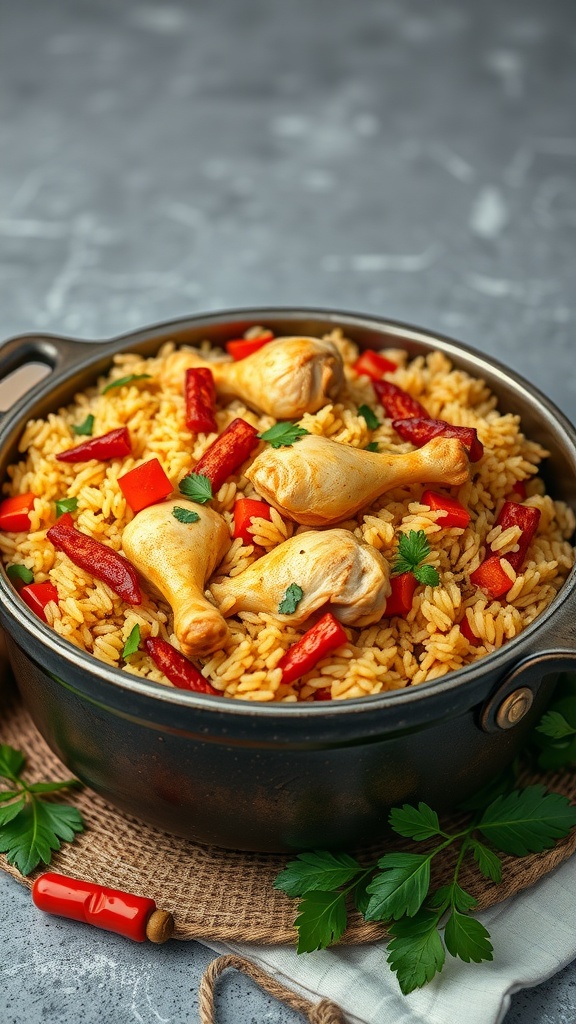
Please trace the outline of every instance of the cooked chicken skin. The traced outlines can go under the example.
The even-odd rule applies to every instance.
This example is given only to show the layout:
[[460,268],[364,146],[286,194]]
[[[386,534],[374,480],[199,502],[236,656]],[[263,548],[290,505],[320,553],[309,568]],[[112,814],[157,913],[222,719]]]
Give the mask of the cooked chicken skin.
[[181,381],[187,368],[205,366],[211,370],[218,394],[227,399],[238,397],[254,410],[272,415],[276,419],[298,419],[306,412],[315,412],[337,396],[343,383],[343,364],[339,351],[332,342],[310,337],[282,337],[270,342],[246,358],[232,362],[206,361],[192,349],[180,349],[167,357],[164,379]]
[[[223,606],[225,615],[230,616],[242,611],[258,612],[263,611],[277,615],[279,619],[297,625],[303,622],[317,609],[328,603],[335,617],[346,625],[365,626],[379,621],[383,615],[390,590],[388,563],[377,550],[362,543],[349,531],[340,529],[311,531],[292,537],[259,559],[239,575],[212,585],[211,590],[217,602]],[[278,608],[289,586],[296,582],[304,592],[293,614],[279,614]],[[230,598],[234,598],[234,604],[227,606]]]
[[313,526],[328,525],[350,517],[384,493],[398,487],[415,483],[438,483],[451,486],[460,485],[468,479],[469,465],[465,450],[457,439],[438,437],[431,440],[421,448],[406,454],[372,453],[339,443],[325,437],[309,434],[290,447],[268,448],[259,455],[244,473],[258,493],[282,514],[301,524]]
[[[223,518],[213,510],[183,499],[177,499],[152,505],[140,511],[125,528],[123,534],[123,549],[129,560],[146,579],[156,587],[171,606],[174,614],[174,631],[186,656],[207,655],[223,646],[229,630],[223,617],[204,595],[205,583],[230,546],[229,531]],[[176,506],[198,514],[199,520],[192,523],[181,523],[172,513]]]

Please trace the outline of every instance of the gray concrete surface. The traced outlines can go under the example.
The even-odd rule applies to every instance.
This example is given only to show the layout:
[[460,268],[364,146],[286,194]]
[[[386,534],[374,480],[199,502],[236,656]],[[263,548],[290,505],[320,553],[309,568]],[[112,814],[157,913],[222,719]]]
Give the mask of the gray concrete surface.
[[[0,337],[38,329],[95,339],[195,311],[261,303],[335,306],[378,313],[439,329],[498,357],[540,385],[572,419],[576,418],[576,361],[574,357],[576,200],[576,12],[572,0],[434,0],[241,0],[150,2],[99,0],[0,0]],[[38,917],[24,889],[0,875],[0,1018],[4,1024],[195,1021],[197,980],[212,954],[199,944],[171,944],[161,949],[134,947],[113,936],[94,934],[76,924]],[[541,986],[515,996],[505,1024],[565,1024],[576,1016],[576,966]],[[296,1024],[297,1016],[267,999],[247,980],[231,978],[221,987],[219,1024]]]

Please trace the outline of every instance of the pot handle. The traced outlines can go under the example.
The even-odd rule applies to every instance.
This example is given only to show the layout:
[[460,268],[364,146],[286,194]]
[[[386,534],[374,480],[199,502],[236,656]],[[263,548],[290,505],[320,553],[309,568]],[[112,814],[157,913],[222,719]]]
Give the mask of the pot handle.
[[[13,372],[30,363],[43,363],[53,371],[63,371],[72,368],[86,356],[89,346],[93,343],[49,335],[26,334],[14,337],[3,343],[0,347],[0,381]],[[4,414],[0,410],[0,417]]]
[[545,675],[570,671],[576,671],[576,650],[565,650],[557,648],[548,650],[531,655],[519,662],[502,680],[483,707],[480,716],[480,723],[483,730],[489,733],[499,732],[510,729],[519,723],[530,710]]

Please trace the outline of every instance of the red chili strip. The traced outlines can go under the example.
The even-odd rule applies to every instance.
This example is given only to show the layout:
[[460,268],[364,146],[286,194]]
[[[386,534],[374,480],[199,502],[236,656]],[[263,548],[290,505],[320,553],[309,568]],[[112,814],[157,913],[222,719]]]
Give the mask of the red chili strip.
[[142,646],[152,659],[156,665],[177,688],[219,696],[223,695],[211,685],[194,664],[169,643],[158,637],[149,637],[144,641]]
[[466,528],[470,522],[471,518],[470,512],[460,503],[455,499],[449,496],[430,490],[425,490],[422,495],[421,503],[428,506],[432,511],[443,511],[447,513],[436,522],[443,528],[459,527],[457,528]]
[[19,595],[33,612],[45,622],[47,621],[45,611],[46,606],[50,601],[58,602],[59,597],[57,589],[50,581],[27,584],[19,590]]
[[374,380],[373,386],[377,396],[388,417],[394,420],[399,419],[403,420],[414,417],[427,418],[428,413],[421,403],[400,387],[390,382],[381,380]]
[[106,584],[119,596],[129,604],[138,606],[142,601],[137,572],[128,560],[107,546],[79,531],[73,526],[71,516],[67,512],[47,531],[47,537],[57,549],[63,551],[72,562]]
[[201,368],[190,368],[186,371],[184,388],[186,413],[186,426],[190,431],[208,433],[217,432],[217,426],[215,417],[216,391],[213,374],[209,368],[199,367]]
[[331,650],[347,642],[347,636],[342,626],[330,612],[326,612],[318,622],[312,627],[283,655],[278,664],[282,671],[282,683],[289,684],[309,672],[321,658]]
[[257,351],[272,340],[274,337],[273,332],[269,331],[253,338],[242,338],[229,340],[225,346],[227,351],[235,360],[239,360],[243,359]]
[[484,449],[479,439],[475,428],[452,425],[442,420],[420,417],[394,419],[392,425],[401,438],[412,443],[419,448],[433,438],[439,436],[458,439],[467,450],[470,462],[476,462],[482,457]]
[[518,526],[522,532],[517,542],[519,551],[510,551],[504,556],[517,573],[526,559],[528,549],[539,524],[541,514],[539,509],[507,500],[503,506],[496,521],[496,525],[500,525],[503,531],[514,526]]
[[30,521],[29,514],[32,509],[34,504],[35,496],[31,491],[26,493],[5,499],[0,503],[0,530],[14,532],[19,532],[28,531],[30,527]]
[[76,463],[96,459],[102,461],[118,458],[131,454],[131,442],[127,427],[121,427],[99,437],[92,438],[74,447],[56,455],[56,460],[67,463]]
[[209,447],[194,468],[194,473],[206,476],[211,481],[213,492],[217,492],[226,479],[238,469],[258,444],[258,430],[241,418],[236,418]]
[[369,349],[365,349],[361,354],[352,367],[357,374],[367,376],[373,381],[380,381],[384,374],[396,371],[398,368],[397,364],[387,358],[379,352]]
[[[174,926],[172,915],[158,910],[153,899],[102,886],[92,882],[73,878],[52,872],[46,872],[35,880],[32,890],[32,898],[35,905],[44,912],[93,925],[98,928],[118,934],[138,942],[143,942],[148,938],[156,942],[163,942],[171,936]],[[164,934],[159,935],[157,929],[158,921],[153,920],[158,914],[163,918]]]
[[387,600],[384,615],[386,617],[399,616],[405,616],[411,609],[413,602],[413,598],[417,583],[415,576],[410,571],[390,578],[391,588],[391,592]]
[[496,555],[492,555],[484,560],[476,570],[470,574],[470,582],[474,585],[487,592],[489,596],[495,599],[504,595],[513,586],[513,581],[505,571],[501,563],[501,558]]

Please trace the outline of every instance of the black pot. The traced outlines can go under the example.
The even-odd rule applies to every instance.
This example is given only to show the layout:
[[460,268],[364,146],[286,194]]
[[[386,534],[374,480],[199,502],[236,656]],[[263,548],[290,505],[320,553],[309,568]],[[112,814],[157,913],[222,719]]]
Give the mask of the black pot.
[[[456,804],[509,763],[546,705],[559,672],[576,666],[576,571],[547,609],[515,639],[485,658],[435,682],[375,696],[331,703],[268,705],[195,694],[145,681],[109,667],[61,639],[22,603],[4,574],[0,574],[0,615],[16,680],[41,734],[74,774],[116,806],[164,830],[210,844],[259,851],[351,846],[378,838],[386,829],[387,810],[395,804],[425,800],[440,809]],[[338,326],[362,347],[404,347],[412,356],[439,348],[459,367],[486,380],[505,410],[521,414],[524,430],[552,452],[546,468],[548,490],[576,507],[576,432],[547,398],[513,372],[458,343],[410,326],[350,314],[312,310],[254,309],[198,316],[152,327],[97,345],[55,337],[32,335],[11,339],[0,350],[0,379],[28,361],[45,362],[56,372],[21,399],[0,423],[0,479],[17,456],[17,442],[29,417],[42,417],[66,403],[109,368],[113,354],[127,349],[151,356],[166,339],[189,344],[208,338],[218,344],[260,322],[279,335],[320,335]]]

